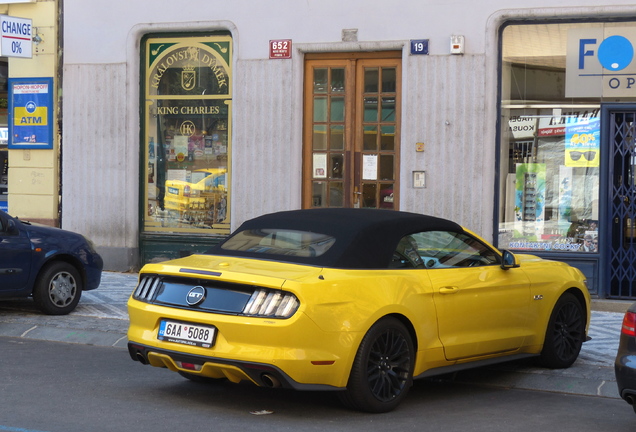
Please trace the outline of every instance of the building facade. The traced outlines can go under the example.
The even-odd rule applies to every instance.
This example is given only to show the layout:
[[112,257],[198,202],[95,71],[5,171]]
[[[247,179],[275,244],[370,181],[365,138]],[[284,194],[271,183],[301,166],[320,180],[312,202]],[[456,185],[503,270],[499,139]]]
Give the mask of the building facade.
[[[625,0],[603,7],[592,1],[565,0],[555,9],[552,2],[532,0],[511,8],[510,2],[396,2],[389,9],[381,2],[353,1],[189,2],[185,9],[163,0],[103,3],[63,0],[61,146],[61,225],[92,237],[110,270],[127,270],[151,262],[200,251],[219,241],[245,220],[267,212],[310,207],[371,207],[418,212],[453,219],[501,247],[569,262],[585,271],[593,296],[636,298],[635,198],[633,126],[636,115],[636,65],[633,48],[636,43],[636,7]],[[38,208],[15,207],[9,182],[9,210],[27,215]]]
[[61,84],[59,22],[61,4],[56,0],[0,0],[0,13],[2,17],[2,45],[0,61],[0,209],[49,225],[59,225],[61,184],[60,157],[61,144],[58,123],[61,107],[58,89]]

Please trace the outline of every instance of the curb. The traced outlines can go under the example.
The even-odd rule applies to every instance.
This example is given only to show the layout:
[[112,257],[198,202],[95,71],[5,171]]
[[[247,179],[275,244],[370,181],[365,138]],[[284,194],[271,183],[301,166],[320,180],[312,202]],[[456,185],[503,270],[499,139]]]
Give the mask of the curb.
[[449,377],[443,377],[441,381],[453,382],[483,386],[487,386],[510,389],[519,389],[577,395],[600,397],[615,399],[620,399],[617,386],[613,367],[589,365],[578,361],[569,368],[556,370],[546,369],[532,366],[531,361],[512,362],[478,369],[472,369],[460,372]]

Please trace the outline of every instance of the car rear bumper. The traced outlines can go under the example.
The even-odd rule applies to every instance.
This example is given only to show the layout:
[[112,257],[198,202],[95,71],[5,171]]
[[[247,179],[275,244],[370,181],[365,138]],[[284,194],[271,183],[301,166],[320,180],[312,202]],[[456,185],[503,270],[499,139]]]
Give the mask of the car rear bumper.
[[212,378],[226,378],[232,382],[249,381],[259,386],[273,388],[277,387],[308,391],[322,391],[345,390],[343,388],[322,384],[306,384],[297,382],[279,368],[271,364],[232,360],[187,354],[143,345],[129,341],[128,346],[130,357],[136,361],[157,367],[163,367],[176,372],[182,372]]
[[620,348],[615,363],[615,372],[618,389],[620,397],[633,406],[636,412],[636,353],[622,352]]
[[[324,331],[302,312],[297,312],[293,318],[283,320],[212,313],[173,308],[145,303],[131,298],[128,303],[130,320],[128,338],[132,359],[159,367],[165,367],[174,371],[196,374],[212,378],[227,378],[234,383],[245,379],[259,385],[266,385],[270,375],[275,376],[283,387],[307,390],[344,388],[347,384],[349,373],[357,347],[363,335],[356,332],[344,331]],[[212,347],[194,346],[157,338],[162,319],[216,328],[216,335]],[[195,370],[180,366],[178,362],[185,362],[196,366]]]

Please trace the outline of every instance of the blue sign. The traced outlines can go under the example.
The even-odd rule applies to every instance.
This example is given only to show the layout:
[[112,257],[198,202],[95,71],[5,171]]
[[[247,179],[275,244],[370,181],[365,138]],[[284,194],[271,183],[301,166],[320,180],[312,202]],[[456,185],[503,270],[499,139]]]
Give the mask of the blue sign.
[[636,28],[632,27],[582,27],[568,29],[568,37],[566,61],[566,97],[596,97],[619,98],[636,97],[636,63],[635,59],[636,35]]
[[49,78],[9,78],[9,122],[9,132],[8,149],[53,149],[53,79]]
[[429,40],[427,39],[424,39],[420,40],[411,40],[411,54],[414,55],[428,55],[429,53]]

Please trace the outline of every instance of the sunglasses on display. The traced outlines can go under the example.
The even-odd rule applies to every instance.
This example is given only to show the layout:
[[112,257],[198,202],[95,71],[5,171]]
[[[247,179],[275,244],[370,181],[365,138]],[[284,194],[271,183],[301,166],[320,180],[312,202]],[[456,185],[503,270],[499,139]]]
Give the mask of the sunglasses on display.
[[583,152],[577,151],[571,151],[570,154],[570,158],[574,161],[579,161],[582,155],[588,162],[593,160],[595,157],[597,152],[595,151],[587,151]]

